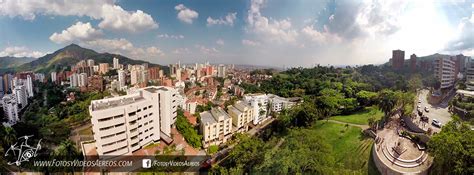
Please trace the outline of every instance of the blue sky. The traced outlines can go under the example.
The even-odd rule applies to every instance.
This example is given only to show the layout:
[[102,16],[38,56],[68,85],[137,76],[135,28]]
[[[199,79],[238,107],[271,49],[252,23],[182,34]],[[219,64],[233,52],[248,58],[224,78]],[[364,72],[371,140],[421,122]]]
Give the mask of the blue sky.
[[173,63],[179,61],[187,63],[209,61],[215,63],[228,63],[279,66],[312,66],[316,64],[331,65],[376,64],[386,62],[391,56],[391,49],[404,49],[408,55],[414,53],[420,56],[437,53],[474,55],[474,21],[472,1],[454,0],[433,1],[353,0],[228,0],[173,1],[161,0],[157,1],[143,0],[128,1],[100,0],[68,1],[62,0],[2,0],[0,4],[0,56],[31,56],[38,57],[73,43],[102,52],[118,53],[136,59],[140,59],[162,64]]

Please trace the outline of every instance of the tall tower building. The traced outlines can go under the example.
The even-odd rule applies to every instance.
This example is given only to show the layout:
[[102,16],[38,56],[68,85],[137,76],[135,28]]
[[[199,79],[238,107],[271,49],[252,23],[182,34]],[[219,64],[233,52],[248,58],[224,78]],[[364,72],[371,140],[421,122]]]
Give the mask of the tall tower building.
[[114,57],[113,60],[113,69],[119,69],[120,67],[119,63],[119,59],[118,59]]
[[33,92],[34,94],[33,89],[33,84],[32,77],[29,75],[27,75],[27,77],[26,84],[28,93],[28,97],[32,97],[34,96]]
[[441,84],[441,89],[449,88],[453,86],[455,81],[455,62],[448,58],[440,58],[435,60],[434,67],[434,72],[435,76]]
[[410,57],[410,68],[412,72],[416,71],[417,60],[417,56],[414,54],[413,53]]
[[392,67],[395,69],[399,69],[403,68],[405,55],[405,52],[401,50],[393,50],[392,53]]
[[51,72],[51,80],[53,83],[57,81],[57,73],[55,72]]
[[218,67],[218,77],[222,77],[222,78],[226,77],[226,67],[224,65],[220,64]]
[[70,87],[78,87],[78,74],[74,73],[69,77],[70,79]]
[[4,123],[5,125],[10,126],[14,125],[18,121],[19,121],[17,100],[14,94],[6,94],[1,100],[3,108],[4,115],[7,117],[8,121]]
[[119,87],[122,88],[126,86],[126,72],[123,70],[118,70],[118,77]]
[[14,90],[14,94],[16,97],[18,104],[22,105],[21,106],[20,110],[21,109],[25,108],[28,104],[28,102],[27,97],[28,99],[26,87],[23,85],[17,85]]

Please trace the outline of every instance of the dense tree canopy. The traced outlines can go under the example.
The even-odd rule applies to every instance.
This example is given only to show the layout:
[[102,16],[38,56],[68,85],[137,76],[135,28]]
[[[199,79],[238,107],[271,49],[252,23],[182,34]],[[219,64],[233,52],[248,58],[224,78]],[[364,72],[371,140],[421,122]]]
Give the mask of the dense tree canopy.
[[445,125],[443,127],[441,132],[434,135],[428,143],[428,149],[431,154],[434,158],[434,162],[433,171],[440,174],[444,173],[455,174],[474,174],[474,132],[467,123],[461,121],[458,117],[454,117],[453,121],[451,121]]

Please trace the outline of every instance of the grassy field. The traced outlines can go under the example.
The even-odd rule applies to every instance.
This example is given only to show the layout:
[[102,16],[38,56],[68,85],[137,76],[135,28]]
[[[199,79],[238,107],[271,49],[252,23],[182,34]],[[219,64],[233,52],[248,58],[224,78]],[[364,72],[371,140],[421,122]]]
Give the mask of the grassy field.
[[343,122],[356,124],[363,125],[367,125],[368,123],[368,119],[373,116],[377,120],[381,119],[383,116],[383,112],[382,112],[375,107],[367,107],[362,110],[349,115],[344,115],[334,116],[330,118],[330,119]]
[[346,127],[345,125],[336,123],[326,122],[321,121],[316,123],[313,127],[314,130],[321,134],[327,143],[333,146],[333,155],[336,161],[341,168],[336,174],[380,174],[377,169],[372,159],[371,153],[371,149],[373,144],[373,140],[364,136],[362,133],[360,128],[351,126]]

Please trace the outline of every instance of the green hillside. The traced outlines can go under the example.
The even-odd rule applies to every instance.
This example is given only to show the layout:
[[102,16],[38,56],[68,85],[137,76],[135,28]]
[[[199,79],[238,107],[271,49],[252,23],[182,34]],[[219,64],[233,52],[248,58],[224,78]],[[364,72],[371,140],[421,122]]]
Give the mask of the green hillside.
[[4,57],[0,57],[0,69],[10,68],[22,65],[23,64],[30,62],[34,60],[35,60],[35,58],[27,57],[15,57],[8,56]]
[[82,60],[93,59],[96,64],[101,63],[107,63],[112,64],[114,57],[119,59],[119,62],[124,65],[129,64],[139,64],[148,63],[151,67],[155,66],[159,66],[166,71],[167,67],[155,64],[140,60],[134,60],[121,55],[116,54],[104,53],[98,53],[93,50],[81,47],[75,44],[71,44],[63,48],[52,53],[39,58],[31,62],[23,64],[13,69],[16,71],[33,71],[37,72],[48,73],[54,70],[58,70],[66,67],[74,65],[78,62]]

